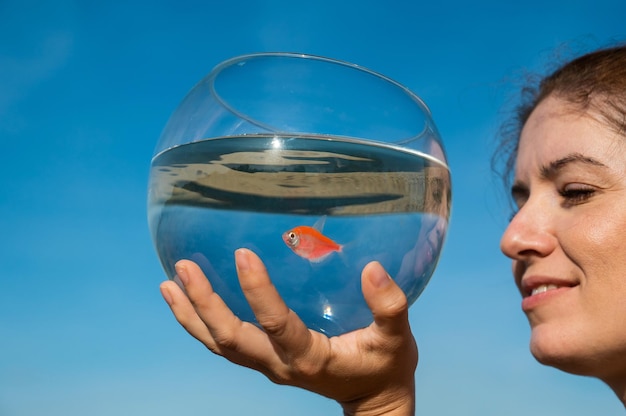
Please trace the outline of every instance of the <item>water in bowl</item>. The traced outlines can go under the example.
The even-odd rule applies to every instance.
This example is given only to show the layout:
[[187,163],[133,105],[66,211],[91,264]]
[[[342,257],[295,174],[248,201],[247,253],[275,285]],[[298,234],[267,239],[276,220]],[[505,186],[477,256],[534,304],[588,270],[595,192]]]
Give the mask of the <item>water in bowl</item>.
[[[240,288],[234,265],[233,251],[241,247],[250,248],[262,258],[277,289],[287,304],[311,328],[331,336],[367,326],[373,319],[361,293],[360,277],[363,267],[372,260],[378,260],[405,292],[410,303],[414,302],[427,284],[436,266],[447,229],[450,195],[450,176],[446,164],[422,153],[375,142],[325,136],[246,135],[239,137],[226,137],[194,142],[171,148],[155,156],[152,163],[149,190],[149,221],[158,254],[169,279],[175,278],[174,264],[181,259],[192,259],[200,265],[216,291],[241,320],[256,322]],[[300,256],[283,241],[283,233],[297,226],[320,226],[322,233],[342,247],[332,252],[321,261]]]

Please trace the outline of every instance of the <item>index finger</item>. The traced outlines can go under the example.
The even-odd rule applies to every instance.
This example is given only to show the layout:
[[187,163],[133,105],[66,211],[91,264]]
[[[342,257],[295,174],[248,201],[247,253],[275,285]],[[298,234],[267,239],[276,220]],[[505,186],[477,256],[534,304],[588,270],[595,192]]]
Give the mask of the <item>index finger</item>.
[[281,348],[285,354],[292,356],[301,356],[309,349],[311,341],[311,332],[297,315],[289,309],[271,281],[266,269],[259,257],[248,249],[238,249],[235,253],[236,265],[240,283],[243,292],[260,325],[275,344]]

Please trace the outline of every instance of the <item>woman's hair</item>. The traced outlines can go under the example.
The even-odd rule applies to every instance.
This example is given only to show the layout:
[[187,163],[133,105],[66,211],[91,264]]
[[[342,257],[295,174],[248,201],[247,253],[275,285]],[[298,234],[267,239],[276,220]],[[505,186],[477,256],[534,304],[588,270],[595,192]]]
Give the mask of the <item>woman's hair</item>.
[[536,86],[527,86],[522,89],[522,100],[511,120],[503,125],[501,131],[501,142],[492,160],[492,166],[503,180],[505,187],[509,186],[512,178],[521,131],[533,110],[548,96],[557,98],[571,105],[571,110],[583,113],[592,113],[621,135],[626,135],[626,44],[595,51],[579,57],[565,64],[546,77]]

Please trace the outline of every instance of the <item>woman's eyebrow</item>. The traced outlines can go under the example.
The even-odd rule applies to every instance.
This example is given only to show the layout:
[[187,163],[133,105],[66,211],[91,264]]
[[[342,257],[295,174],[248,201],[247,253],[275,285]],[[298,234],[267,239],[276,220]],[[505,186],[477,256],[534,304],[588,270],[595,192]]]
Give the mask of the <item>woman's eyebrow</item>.
[[572,153],[562,158],[560,158],[551,162],[547,165],[541,167],[540,171],[542,178],[547,179],[553,178],[557,173],[565,167],[571,164],[576,163],[581,163],[587,165],[602,167],[606,167],[607,166],[593,158],[584,155],[579,153]]

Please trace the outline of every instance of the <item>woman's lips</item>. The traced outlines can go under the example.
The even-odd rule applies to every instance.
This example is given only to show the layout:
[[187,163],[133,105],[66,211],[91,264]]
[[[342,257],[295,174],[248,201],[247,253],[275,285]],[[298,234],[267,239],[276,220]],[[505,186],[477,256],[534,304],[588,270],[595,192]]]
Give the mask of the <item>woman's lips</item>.
[[532,276],[527,278],[522,279],[522,296],[523,294],[522,308],[524,311],[528,311],[539,306],[540,305],[546,303],[570,290],[578,284],[576,283],[559,279]]

